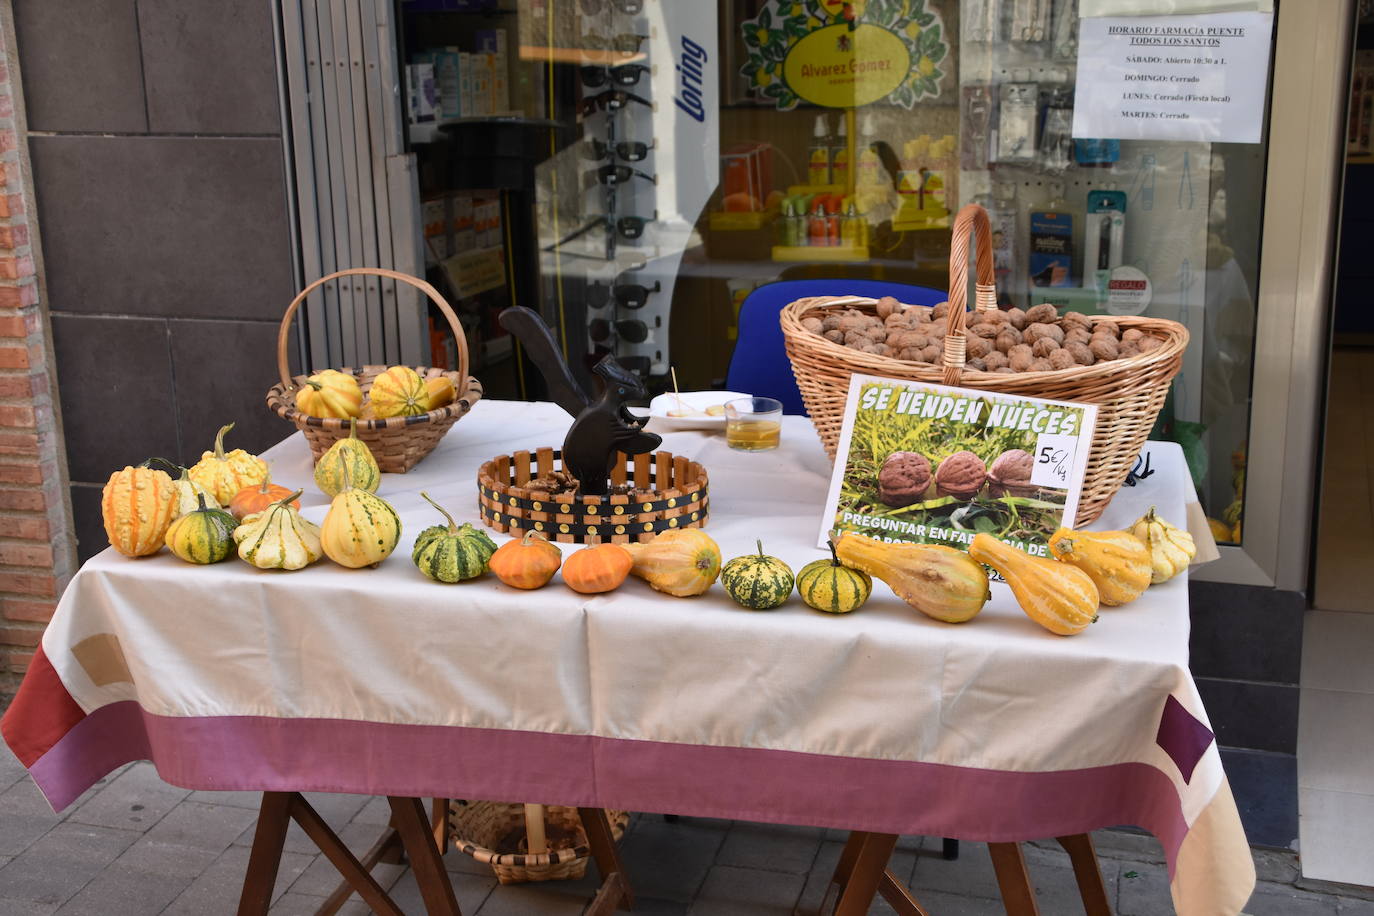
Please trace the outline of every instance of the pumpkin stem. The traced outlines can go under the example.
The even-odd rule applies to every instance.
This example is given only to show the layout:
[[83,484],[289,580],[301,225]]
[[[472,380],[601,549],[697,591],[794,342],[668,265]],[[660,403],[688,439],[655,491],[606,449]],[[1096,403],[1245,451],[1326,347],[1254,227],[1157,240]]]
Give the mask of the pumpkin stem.
[[355,417],[349,417],[349,439],[355,440],[357,437],[357,422]]
[[208,511],[204,492],[197,492],[198,508],[196,511]]
[[289,504],[298,498],[303,494],[303,489],[299,489],[294,492],[286,496],[272,505],[280,505],[289,507]]
[[757,539],[756,542],[758,553],[760,557],[764,556],[761,539]]
[[264,473],[264,478],[260,487],[260,495],[268,495],[271,484],[270,469],[269,469]]
[[215,438],[214,453],[215,458],[222,460],[226,458],[223,441],[226,434],[236,425],[232,422],[220,428]]
[[171,470],[179,473],[183,479],[188,475],[188,468],[176,464],[167,459],[159,457],[150,457],[143,462],[139,467],[150,467],[155,462],[161,463]]
[[836,542],[836,537],[833,529],[828,536],[828,547],[831,553],[832,567],[841,567],[843,564],[838,560]]
[[451,516],[447,511],[428,496],[428,494],[422,491],[420,495],[444,516],[448,522],[450,532],[455,533],[458,527]]
[[548,539],[544,533],[531,528],[526,530],[521,540],[522,546],[531,546],[531,541],[536,538],[547,541]]

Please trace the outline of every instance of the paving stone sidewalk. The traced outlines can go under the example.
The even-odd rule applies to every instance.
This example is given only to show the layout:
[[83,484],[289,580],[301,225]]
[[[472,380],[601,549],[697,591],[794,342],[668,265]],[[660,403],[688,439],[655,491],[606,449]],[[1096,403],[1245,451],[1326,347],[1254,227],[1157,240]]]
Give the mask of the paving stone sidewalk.
[[[150,763],[133,764],[114,772],[59,816],[53,814],[8,749],[0,742],[0,916],[216,916],[234,913],[252,839],[258,796],[251,793],[193,792],[163,784]],[[780,916],[815,913],[824,896],[845,836],[838,831],[690,818],[671,823],[654,814],[634,817],[621,849],[642,916]],[[1000,916],[1003,912],[985,845],[964,842],[957,862],[941,859],[939,838],[902,837],[890,866],[934,916]],[[501,886],[481,864],[452,851],[446,861],[464,916],[578,916],[594,892],[595,880]],[[1253,916],[1374,916],[1374,890],[1302,881],[1292,853],[1255,852],[1261,882],[1246,911]],[[1172,912],[1161,851],[1152,837],[1106,830],[1095,836],[1110,897],[1119,916],[1156,916]],[[273,915],[304,916],[314,913],[339,880],[332,867],[293,824],[277,882]],[[385,800],[351,795],[309,795],[311,802],[356,852],[370,847],[389,817]],[[1044,916],[1068,916],[1083,912],[1067,857],[1052,843],[1026,845],[1027,857]],[[424,913],[414,878],[404,866],[379,866],[376,875],[406,913]],[[352,916],[370,912],[355,896],[340,912]],[[879,899],[870,912],[894,912]]]

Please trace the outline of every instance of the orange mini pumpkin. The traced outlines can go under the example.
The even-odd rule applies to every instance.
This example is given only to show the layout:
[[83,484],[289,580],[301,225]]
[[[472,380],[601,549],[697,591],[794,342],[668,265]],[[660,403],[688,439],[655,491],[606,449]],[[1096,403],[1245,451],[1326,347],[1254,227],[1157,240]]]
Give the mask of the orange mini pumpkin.
[[[240,521],[249,516],[263,511],[273,504],[296,492],[284,486],[273,484],[268,473],[260,485],[254,485],[243,488],[237,492],[228,505],[228,509],[234,517]],[[298,499],[290,503],[291,508],[300,510],[300,503]]]
[[503,583],[512,587],[524,589],[538,589],[547,584],[563,563],[561,550],[548,541],[542,533],[530,529],[520,538],[509,541],[496,550],[489,560],[489,569]]
[[584,548],[572,554],[565,562],[563,568],[563,578],[568,587],[582,594],[594,594],[612,591],[620,586],[628,576],[634,562],[629,552],[616,544],[603,544]]

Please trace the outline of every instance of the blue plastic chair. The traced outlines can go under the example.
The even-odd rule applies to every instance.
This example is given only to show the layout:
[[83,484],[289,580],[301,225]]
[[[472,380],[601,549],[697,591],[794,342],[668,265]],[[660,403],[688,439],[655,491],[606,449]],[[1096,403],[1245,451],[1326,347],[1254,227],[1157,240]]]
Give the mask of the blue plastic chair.
[[907,304],[932,306],[947,299],[947,292],[927,287],[886,281],[857,279],[807,279],[775,282],[758,287],[748,294],[740,309],[737,342],[727,371],[726,386],[728,390],[775,398],[781,402],[784,414],[807,415],[785,348],[779,321],[779,313],[784,306],[798,299],[819,296],[856,295],[877,298],[889,295]]

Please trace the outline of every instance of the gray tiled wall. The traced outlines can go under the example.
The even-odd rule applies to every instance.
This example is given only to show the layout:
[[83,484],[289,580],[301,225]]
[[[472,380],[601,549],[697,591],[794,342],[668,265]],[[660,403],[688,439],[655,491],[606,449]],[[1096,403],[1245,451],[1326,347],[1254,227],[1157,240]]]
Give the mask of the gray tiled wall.
[[99,515],[99,488],[112,470],[156,454],[189,463],[211,444],[215,429],[231,420],[237,423],[231,445],[262,449],[290,432],[290,427],[267,411],[262,397],[275,380],[276,323],[294,291],[289,245],[288,214],[270,3],[258,0],[14,0],[41,236],[81,560],[105,546]]

